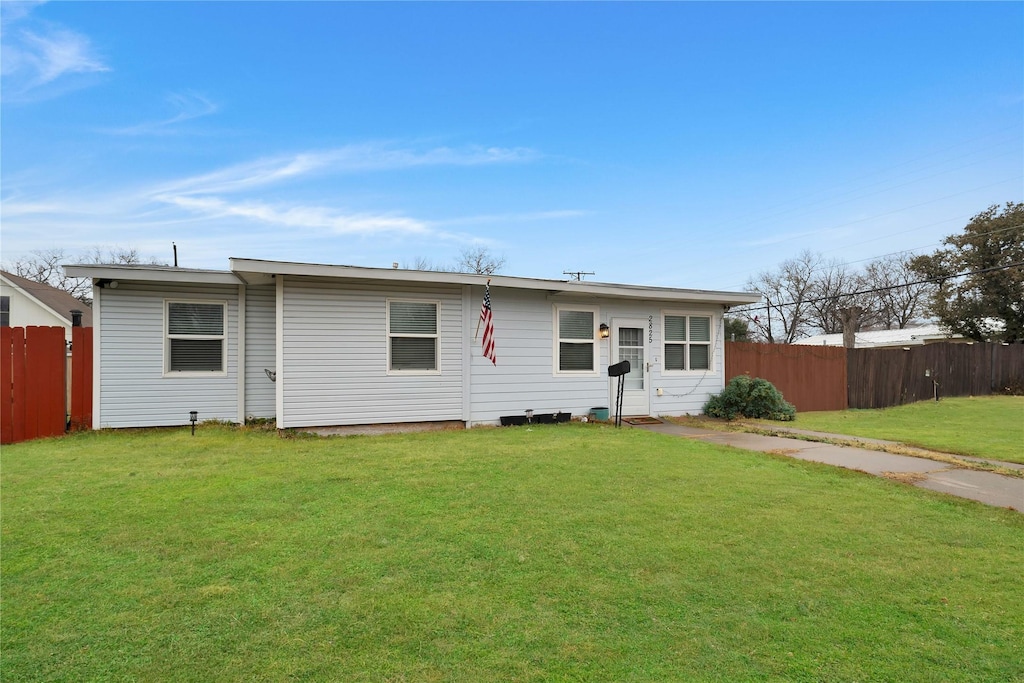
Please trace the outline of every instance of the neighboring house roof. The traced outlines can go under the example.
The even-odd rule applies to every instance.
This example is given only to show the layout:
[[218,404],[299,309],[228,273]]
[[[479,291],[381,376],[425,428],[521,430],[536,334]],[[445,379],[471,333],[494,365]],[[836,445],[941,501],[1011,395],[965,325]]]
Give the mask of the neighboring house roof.
[[412,282],[471,285],[481,285],[490,279],[491,286],[533,290],[545,290],[552,294],[579,294],[614,298],[660,300],[680,302],[713,303],[730,306],[760,302],[760,294],[747,292],[732,292],[644,286],[586,281],[537,279],[496,275],[490,276],[476,274],[303,263],[230,258],[230,271],[175,268],[164,266],[126,266],[70,265],[64,267],[67,274],[74,277],[90,277],[100,281],[117,279],[174,282],[240,284],[270,284],[274,275],[287,275],[337,278],[351,281]]
[[[894,347],[921,345],[928,343],[940,341],[952,341],[963,340],[962,336],[953,334],[936,323],[922,326],[901,329],[864,331],[855,333],[855,348]],[[799,345],[810,345],[843,346],[843,333],[837,333],[812,336],[793,342]]]
[[92,327],[92,311],[88,305],[64,291],[46,284],[27,279],[5,271],[0,271],[0,276],[8,285],[17,289],[66,320],[70,326],[72,319],[71,310],[78,310],[82,312],[82,327]]

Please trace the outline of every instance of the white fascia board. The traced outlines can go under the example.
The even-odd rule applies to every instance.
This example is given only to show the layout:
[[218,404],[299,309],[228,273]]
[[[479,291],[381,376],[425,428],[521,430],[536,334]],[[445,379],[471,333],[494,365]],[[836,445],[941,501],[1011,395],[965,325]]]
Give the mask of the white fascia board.
[[231,270],[247,281],[253,276],[286,275],[333,278],[352,281],[409,282],[460,285],[482,285],[490,279],[492,287],[546,291],[551,296],[603,297],[612,298],[658,300],[692,303],[710,303],[730,306],[757,303],[761,298],[759,294],[746,292],[728,292],[640,286],[594,282],[538,279],[502,276],[399,269],[385,269],[335,265],[286,262],[231,258],[230,263]]
[[66,274],[70,277],[88,277],[94,280],[105,279],[131,281],[238,285],[243,282],[231,271],[205,270],[150,266],[131,266],[72,264],[63,266]]

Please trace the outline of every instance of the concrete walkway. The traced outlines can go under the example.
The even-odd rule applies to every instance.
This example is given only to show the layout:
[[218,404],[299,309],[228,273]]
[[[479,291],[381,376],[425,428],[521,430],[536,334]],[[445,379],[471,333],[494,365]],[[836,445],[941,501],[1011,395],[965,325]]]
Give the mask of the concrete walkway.
[[[993,506],[1008,508],[1024,513],[1024,479],[984,471],[961,469],[951,464],[925,458],[893,454],[849,446],[842,446],[775,436],[769,436],[740,432],[725,432],[663,423],[634,427],[659,433],[688,438],[749,450],[778,454],[799,459],[823,463],[896,479],[924,488],[978,501]],[[848,441],[857,441],[854,436],[815,434],[819,436]],[[860,439],[860,441],[895,445],[896,442],[880,442],[876,440]],[[999,462],[1009,467],[1015,465]]]

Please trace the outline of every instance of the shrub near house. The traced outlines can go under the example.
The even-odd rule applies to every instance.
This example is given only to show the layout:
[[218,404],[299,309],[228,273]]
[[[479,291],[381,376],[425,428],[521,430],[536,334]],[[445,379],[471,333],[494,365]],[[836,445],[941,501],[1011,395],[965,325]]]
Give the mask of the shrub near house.
[[783,421],[792,421],[796,414],[795,407],[784,399],[782,395],[771,382],[760,378],[752,378],[748,375],[740,375],[732,379],[721,393],[710,398],[702,410],[708,416],[732,420],[738,417],[769,419]]

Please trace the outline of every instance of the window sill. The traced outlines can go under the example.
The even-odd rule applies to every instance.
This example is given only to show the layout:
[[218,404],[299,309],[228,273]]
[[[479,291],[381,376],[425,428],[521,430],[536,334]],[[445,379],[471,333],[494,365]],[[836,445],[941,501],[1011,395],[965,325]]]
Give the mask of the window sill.
[[180,378],[184,379],[191,378],[224,378],[228,376],[227,371],[163,371],[163,378]]

